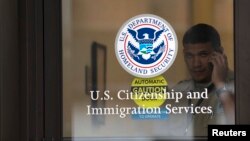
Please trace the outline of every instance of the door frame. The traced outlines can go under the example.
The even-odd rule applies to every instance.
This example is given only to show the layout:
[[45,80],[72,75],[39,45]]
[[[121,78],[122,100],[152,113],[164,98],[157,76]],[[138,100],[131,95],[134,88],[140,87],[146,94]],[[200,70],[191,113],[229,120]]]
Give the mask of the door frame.
[[51,139],[54,141],[58,141],[62,139],[62,127],[63,129],[62,120],[62,13],[61,6],[62,8],[61,0],[44,0],[44,110],[45,115],[44,118],[44,134],[45,138]]
[[61,35],[62,37],[61,19],[61,0],[23,0],[18,1],[19,38],[20,68],[20,110],[16,112],[20,112],[20,140],[25,141],[29,140],[36,141],[60,141],[62,136],[62,110],[61,112],[62,104],[62,66],[61,57],[62,54],[61,50],[62,42]]

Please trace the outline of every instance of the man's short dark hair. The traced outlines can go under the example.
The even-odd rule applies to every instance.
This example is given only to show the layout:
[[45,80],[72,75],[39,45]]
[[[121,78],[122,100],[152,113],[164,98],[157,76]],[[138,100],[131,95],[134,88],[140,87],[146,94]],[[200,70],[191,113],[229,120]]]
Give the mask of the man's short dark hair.
[[185,46],[185,44],[191,44],[202,43],[206,43],[211,42],[213,47],[215,50],[219,50],[221,46],[220,36],[216,29],[208,24],[201,23],[193,26],[184,34],[183,41],[183,46]]

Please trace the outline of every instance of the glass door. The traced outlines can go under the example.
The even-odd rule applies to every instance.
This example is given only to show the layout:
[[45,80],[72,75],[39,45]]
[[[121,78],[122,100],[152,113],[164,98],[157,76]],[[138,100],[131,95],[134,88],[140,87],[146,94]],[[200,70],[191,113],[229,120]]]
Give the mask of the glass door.
[[[205,0],[201,1],[195,0],[138,0],[140,1],[126,0],[122,1],[112,0],[98,1],[100,0],[62,0],[62,25],[63,43],[62,47],[63,75],[63,138],[66,140],[78,140],[103,139],[113,140],[124,139],[135,139],[148,140],[182,138],[192,138],[198,136],[206,137],[205,127],[203,132],[195,132],[195,125],[186,127],[187,123],[193,123],[188,118],[188,114],[181,110],[180,114],[170,114],[146,115],[152,118],[140,118],[140,114],[136,115],[131,112],[132,107],[136,108],[146,104],[141,100],[143,104],[139,104],[132,98],[127,99],[119,97],[119,92],[130,93],[136,85],[135,81],[145,82],[163,80],[162,86],[168,91],[173,92],[173,88],[184,81],[191,83],[192,73],[191,76],[187,64],[186,56],[183,45],[183,39],[184,35],[189,28],[200,23],[212,26],[217,30],[220,36],[221,44],[223,51],[227,56],[228,67],[232,72],[234,68],[233,0]],[[122,67],[117,58],[116,51],[116,45],[118,34],[122,27],[126,26],[127,21],[135,19],[136,16],[146,14],[153,15],[162,20],[167,22],[175,33],[176,43],[176,58],[170,67],[159,76],[160,78],[142,78],[132,75]],[[173,101],[173,105],[166,108],[171,110],[176,103],[177,112],[181,107],[188,107],[188,101],[180,104],[179,102]],[[157,106],[165,108],[170,102],[170,95],[164,99],[163,103]],[[147,56],[153,57],[152,52],[148,49],[145,55],[137,54],[133,55],[142,55],[141,59],[147,60]],[[211,118],[219,112],[213,103],[210,114]],[[143,39],[150,39],[154,34],[148,33],[148,37],[136,37],[136,40]],[[143,45],[138,42],[138,47],[143,54]],[[139,36],[140,32],[138,27],[133,29]],[[155,34],[160,28],[160,23],[158,28],[153,28]],[[155,91],[159,88],[155,85],[151,84]],[[143,85],[140,89],[144,88],[149,85]],[[198,102],[193,102],[194,108]],[[218,124],[225,123],[221,121],[217,121]],[[199,93],[205,92],[206,88]],[[145,27],[146,30],[151,27]],[[163,40],[165,44],[168,41]],[[196,98],[197,101],[202,98]],[[171,39],[166,37],[166,40]],[[206,118],[209,116],[202,116]]]

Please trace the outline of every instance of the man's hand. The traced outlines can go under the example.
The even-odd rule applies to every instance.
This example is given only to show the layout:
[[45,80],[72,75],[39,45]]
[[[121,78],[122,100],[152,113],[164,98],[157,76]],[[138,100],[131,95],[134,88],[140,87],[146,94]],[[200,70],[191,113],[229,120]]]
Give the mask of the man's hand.
[[[227,75],[228,73],[228,65],[227,58],[225,54],[217,53],[219,52],[214,52],[211,57],[210,60],[210,61],[213,65],[212,80],[213,83],[217,89],[221,89],[221,88],[225,87]],[[230,92],[226,91],[219,95],[219,98],[222,103],[227,119],[230,124],[234,123],[235,117],[235,109],[234,105],[235,105],[234,95],[231,95]]]
[[228,65],[227,58],[225,54],[222,54],[217,52],[213,52],[212,57],[211,55],[210,61],[213,65],[212,80],[212,81],[216,88],[220,88],[224,86],[225,84],[228,71]]

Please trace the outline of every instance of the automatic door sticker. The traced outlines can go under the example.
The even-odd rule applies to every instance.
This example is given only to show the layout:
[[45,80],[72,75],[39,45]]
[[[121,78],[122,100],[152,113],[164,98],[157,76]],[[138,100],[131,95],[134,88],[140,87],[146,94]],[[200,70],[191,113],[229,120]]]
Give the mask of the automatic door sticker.
[[138,106],[143,107],[159,107],[164,103],[167,98],[166,97],[167,85],[168,85],[166,80],[165,80],[163,76],[156,76],[158,77],[150,78],[135,78],[132,83],[131,91],[133,94],[133,99]]
[[156,76],[158,77],[150,78],[135,78],[132,83],[131,87],[131,91],[133,95],[133,99],[136,104],[144,109],[145,109],[146,113],[140,114],[132,115],[132,118],[137,119],[165,119],[167,118],[166,111],[165,111],[159,107],[164,103],[167,98],[166,96],[167,86],[168,85],[166,80],[165,80],[163,76]]

